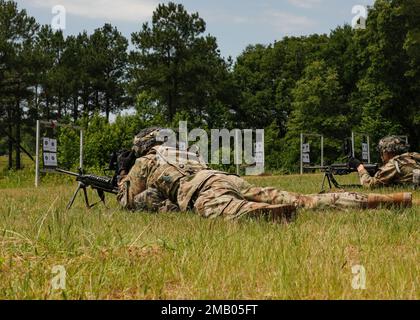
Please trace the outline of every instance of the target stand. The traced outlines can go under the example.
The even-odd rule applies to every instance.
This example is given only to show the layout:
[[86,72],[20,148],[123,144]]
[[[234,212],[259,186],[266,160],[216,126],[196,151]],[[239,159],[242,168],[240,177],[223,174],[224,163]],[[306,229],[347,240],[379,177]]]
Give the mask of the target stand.
[[300,174],[303,175],[305,166],[311,163],[310,158],[310,145],[309,143],[305,143],[305,139],[308,137],[312,137],[319,138],[320,140],[320,154],[321,168],[324,164],[324,136],[320,134],[306,133],[301,133],[300,136]]
[[[40,173],[55,173],[58,166],[58,161],[57,157],[58,153],[58,141],[54,134],[49,133],[48,136],[43,136],[41,139],[41,128],[52,129],[52,130],[58,127],[64,127],[69,128],[80,131],[80,147],[79,166],[81,170],[83,167],[83,131],[82,127],[65,124],[61,124],[56,121],[49,121],[37,120],[36,125],[36,147],[35,170],[35,187],[38,187],[40,183]],[[40,158],[41,154],[40,150],[42,150],[43,165],[41,170],[40,166]]]

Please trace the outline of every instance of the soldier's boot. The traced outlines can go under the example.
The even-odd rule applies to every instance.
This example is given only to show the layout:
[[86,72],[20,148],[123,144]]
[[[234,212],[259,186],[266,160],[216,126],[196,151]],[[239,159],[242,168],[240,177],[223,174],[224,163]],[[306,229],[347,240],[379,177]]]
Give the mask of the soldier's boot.
[[393,194],[368,194],[368,200],[367,204],[369,209],[377,208],[381,206],[386,207],[398,207],[407,208],[411,207],[413,202],[412,199],[412,193],[397,193]]
[[279,204],[281,205],[262,205],[258,207],[254,208],[249,211],[247,215],[251,217],[259,218],[263,218],[269,221],[276,223],[288,223],[293,221],[296,217],[297,211],[297,207],[294,205],[285,205]]

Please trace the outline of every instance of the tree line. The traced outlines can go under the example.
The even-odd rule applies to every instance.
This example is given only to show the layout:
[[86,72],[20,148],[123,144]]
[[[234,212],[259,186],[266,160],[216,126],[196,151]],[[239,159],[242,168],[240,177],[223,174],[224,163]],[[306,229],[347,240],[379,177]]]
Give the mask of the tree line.
[[[162,4],[157,7],[150,22],[145,23],[127,39],[115,27],[108,23],[91,34],[85,32],[65,37],[61,31],[53,30],[49,25],[40,25],[13,1],[0,0],[0,125],[1,129],[0,154],[8,154],[9,168],[21,168],[21,151],[18,145],[23,144],[33,151],[34,141],[34,124],[37,119],[42,119],[81,124],[88,127],[100,122],[102,128],[111,116],[129,108],[137,111],[117,123],[129,123],[132,131],[148,125],[176,126],[178,120],[188,120],[190,126],[205,128],[266,128],[266,159],[268,167],[288,171],[296,170],[299,156],[299,135],[301,131],[323,134],[325,138],[325,156],[327,161],[335,161],[340,154],[341,142],[352,130],[369,134],[374,142],[388,134],[407,135],[413,148],[420,149],[420,25],[420,0],[377,0],[370,9],[365,30],[355,30],[347,25],[339,26],[328,34],[284,38],[267,45],[257,44],[248,46],[235,60],[222,57],[215,37],[206,33],[206,22],[196,13],[189,13],[182,5],[173,3]],[[96,117],[103,117],[105,122],[88,121]],[[121,131],[115,124],[109,124],[110,128]]]

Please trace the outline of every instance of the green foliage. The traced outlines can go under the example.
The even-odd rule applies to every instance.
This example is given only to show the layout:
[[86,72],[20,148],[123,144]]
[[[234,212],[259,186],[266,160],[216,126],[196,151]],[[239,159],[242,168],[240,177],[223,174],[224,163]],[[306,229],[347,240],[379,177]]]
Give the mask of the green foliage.
[[104,112],[108,121],[111,112],[117,112],[125,107],[130,100],[126,95],[126,77],[128,58],[127,50],[128,46],[128,41],[117,29],[109,24],[105,24],[102,28],[96,29],[90,38],[90,46],[91,52],[89,52],[90,61],[89,68],[94,90],[96,109]]
[[280,130],[275,120],[269,126],[264,129],[264,140],[265,162],[265,168],[269,170],[278,169],[282,167],[281,159],[282,149],[282,144],[279,135]]
[[241,99],[235,109],[236,113],[236,120],[243,128],[264,128],[275,119],[279,127],[281,136],[285,135],[288,117],[292,109],[292,99],[291,92],[295,85],[302,75],[304,67],[319,56],[328,39],[325,35],[314,35],[309,37],[291,38],[287,37],[269,46],[257,45],[248,47],[237,59],[234,69],[234,80]]
[[[1,50],[0,57],[0,126],[4,122],[8,132],[11,136],[14,131],[14,138],[17,145],[21,144],[23,121],[29,110],[24,106],[30,103],[31,93],[31,88],[34,84],[36,80],[36,76],[33,71],[37,64],[36,58],[32,53],[33,45],[36,33],[39,27],[34,18],[27,15],[26,10],[19,10],[15,2],[0,0],[0,46]],[[21,169],[21,152],[19,148],[8,143],[9,163],[12,164],[12,155],[15,151],[15,169]]]
[[136,104],[136,112],[141,121],[148,124],[150,126],[163,126],[166,122],[165,115],[161,107],[160,108],[156,99],[154,99],[152,95],[144,91],[137,95]]
[[[299,161],[300,152],[299,148],[300,142],[300,133],[314,134],[315,133],[324,135],[324,157],[327,162],[334,161],[341,152],[342,140],[350,130],[348,123],[349,114],[347,106],[344,104],[342,96],[342,89],[338,80],[338,72],[333,68],[327,67],[325,61],[315,61],[306,68],[302,79],[298,81],[295,88],[292,92],[293,98],[293,110],[288,125],[288,130],[284,140],[285,142],[285,149],[283,152],[283,159],[288,168],[296,168]],[[312,158],[313,163],[320,163],[319,156],[314,154]]]
[[143,24],[141,31],[132,34],[132,41],[136,48],[131,54],[131,62],[134,67],[131,71],[132,80],[132,90],[137,94],[146,90],[148,96],[154,98],[154,103],[170,124],[177,113],[186,111],[199,122],[204,122],[214,126],[217,119],[214,115],[226,113],[228,109],[227,105],[230,96],[228,91],[230,87],[228,69],[229,65],[221,58],[215,38],[209,35],[204,35],[206,25],[203,19],[196,13],[188,14],[183,5],[170,2],[166,4],[160,4],[154,12],[151,25],[147,23]]
[[[84,142],[84,164],[87,169],[104,169],[109,163],[110,156],[113,152],[131,148],[132,144],[133,138],[142,128],[142,123],[137,116],[118,116],[115,122],[109,124],[106,118],[96,115],[88,120],[84,119],[79,122],[83,126]],[[79,161],[79,131],[69,128],[64,128],[59,131],[58,141],[59,147],[59,153],[58,162],[60,167],[69,168],[77,168]]]
[[416,49],[415,35],[418,29],[418,12],[413,8],[419,4],[415,1],[402,1],[396,0],[392,1],[378,0],[370,11],[366,30],[358,31],[354,38],[357,44],[361,64],[364,68],[357,83],[357,89],[353,93],[351,101],[354,110],[359,110],[360,115],[360,130],[370,134],[374,143],[385,135],[394,134],[409,135],[414,148],[419,148],[419,129],[418,122],[419,106],[417,81],[415,76],[419,65],[419,55],[420,51]]
[[59,152],[57,157],[58,163],[61,168],[66,168],[71,169],[77,168],[79,163],[80,141],[80,136],[78,131],[74,129],[68,128],[60,128],[57,138],[58,142],[58,150]]
[[[414,151],[420,149],[420,53],[419,0],[378,0],[370,7],[366,30],[353,30],[349,25],[339,26],[328,34],[284,38],[267,45],[249,45],[236,60],[222,58],[215,37],[206,34],[206,24],[199,14],[188,12],[183,5],[170,2],[157,6],[151,21],[132,34],[133,51],[128,52],[128,42],[115,27],[107,24],[90,34],[86,32],[64,37],[63,33],[39,24],[13,1],[0,0],[0,125],[17,141],[33,152],[35,119],[57,119],[61,122],[80,124],[87,129],[85,163],[94,166],[102,166],[111,150],[127,145],[138,129],[153,125],[177,127],[180,120],[188,121],[190,128],[266,128],[266,162],[269,170],[297,170],[299,151],[299,135],[301,131],[325,134],[326,161],[331,162],[339,158],[342,141],[354,131],[370,134],[373,151],[377,140],[388,134],[407,135]],[[64,147],[60,156],[61,162],[67,166],[77,165],[77,134],[63,131],[60,136]],[[1,137],[0,142],[0,154],[9,154],[8,167],[22,168],[20,150],[11,140]],[[137,114],[119,117],[114,124],[108,125],[109,116],[130,107]],[[106,146],[101,155],[99,144]],[[315,154],[312,162],[320,162]],[[107,120],[100,119],[103,114]]]

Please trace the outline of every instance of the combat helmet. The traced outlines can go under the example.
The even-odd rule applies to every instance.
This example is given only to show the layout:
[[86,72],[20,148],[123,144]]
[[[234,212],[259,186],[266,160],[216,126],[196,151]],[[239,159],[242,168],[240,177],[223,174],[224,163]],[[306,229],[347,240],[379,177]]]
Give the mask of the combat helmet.
[[160,132],[165,129],[158,127],[150,127],[145,129],[144,129],[138,134],[134,137],[133,146],[132,150],[135,152],[136,157],[140,157],[144,155],[152,148],[157,145],[161,145],[164,141],[159,141],[158,137]]
[[410,147],[405,140],[400,137],[396,136],[389,136],[380,140],[378,146],[378,151],[382,153],[389,153],[393,154],[398,155],[408,152]]

